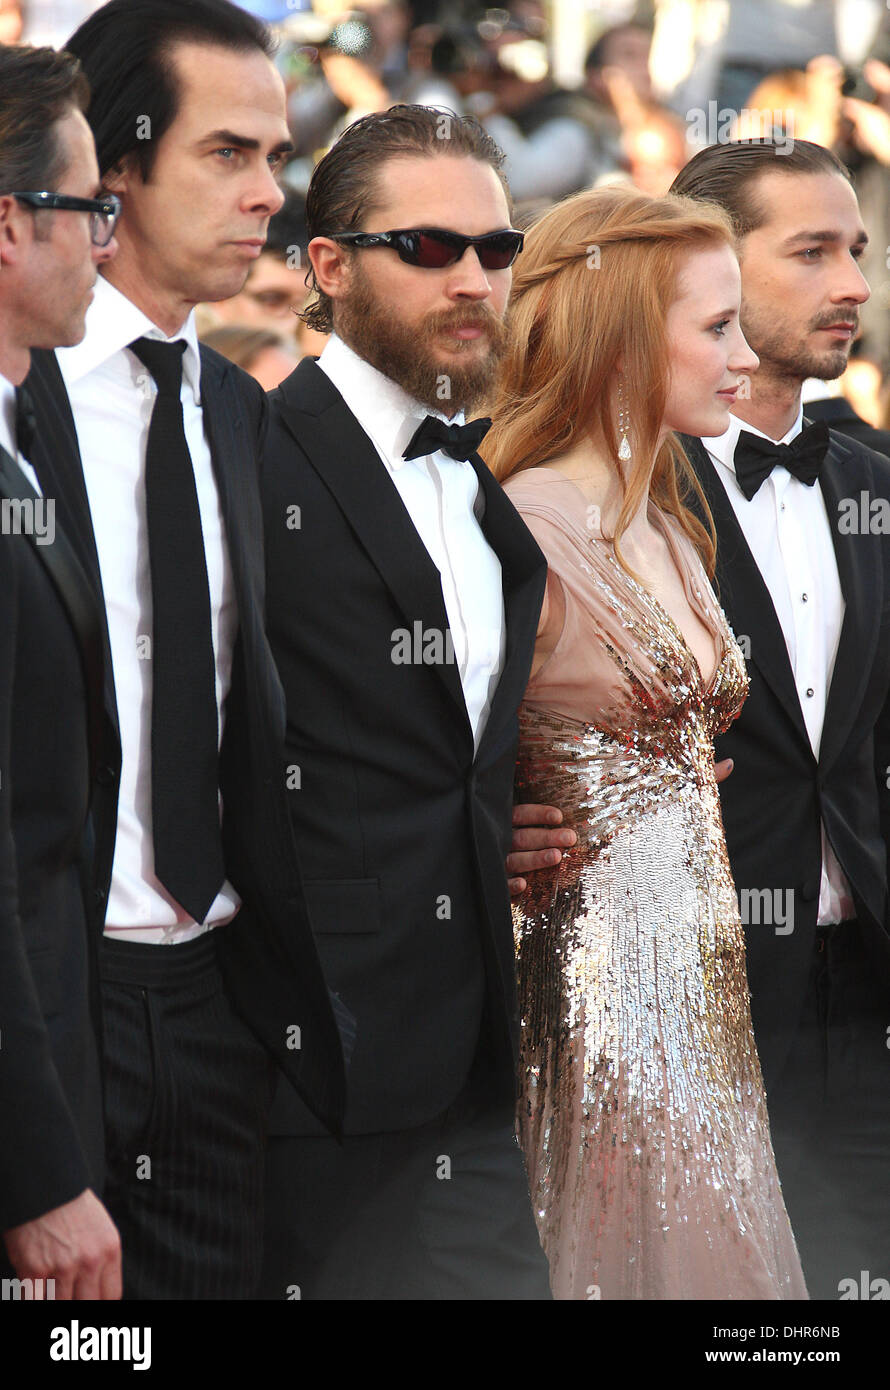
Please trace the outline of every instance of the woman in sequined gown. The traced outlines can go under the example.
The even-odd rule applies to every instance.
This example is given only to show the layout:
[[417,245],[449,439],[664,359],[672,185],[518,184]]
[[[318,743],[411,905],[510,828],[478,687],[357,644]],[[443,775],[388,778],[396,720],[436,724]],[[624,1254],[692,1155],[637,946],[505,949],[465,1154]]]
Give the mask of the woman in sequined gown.
[[532,672],[521,712],[517,799],[558,806],[579,839],[556,868],[537,873],[515,911],[522,1038],[519,1130],[555,1297],[568,1299],[803,1299],[806,1290],[776,1171],[749,1007],[743,933],[722,828],[711,741],[738,713],[748,689],[744,662],[707,579],[714,542],[681,501],[681,484],[690,472],[669,431],[721,434],[740,375],[757,366],[738,325],[739,278],[728,230],[719,213],[684,202],[611,189],[577,195],[548,213],[529,234],[514,287],[512,338],[485,456],[547,556],[549,575]]

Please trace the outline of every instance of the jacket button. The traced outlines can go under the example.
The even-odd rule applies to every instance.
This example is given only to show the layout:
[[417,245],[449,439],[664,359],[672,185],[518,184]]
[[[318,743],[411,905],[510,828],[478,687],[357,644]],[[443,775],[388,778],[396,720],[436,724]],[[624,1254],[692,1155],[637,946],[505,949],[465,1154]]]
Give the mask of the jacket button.
[[113,785],[116,779],[116,773],[114,768],[109,765],[103,765],[98,770],[96,779],[100,786],[107,787]]
[[97,887],[94,891],[94,898],[97,904],[101,905],[106,900],[106,890],[101,887]]

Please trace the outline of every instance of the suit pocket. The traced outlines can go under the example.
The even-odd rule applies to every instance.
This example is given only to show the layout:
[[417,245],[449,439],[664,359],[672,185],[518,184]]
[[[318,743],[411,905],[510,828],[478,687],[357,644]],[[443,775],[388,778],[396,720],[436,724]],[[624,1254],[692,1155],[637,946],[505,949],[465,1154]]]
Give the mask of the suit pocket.
[[304,882],[305,897],[313,931],[317,934],[345,934],[372,933],[381,931],[380,892],[379,879],[309,880]]

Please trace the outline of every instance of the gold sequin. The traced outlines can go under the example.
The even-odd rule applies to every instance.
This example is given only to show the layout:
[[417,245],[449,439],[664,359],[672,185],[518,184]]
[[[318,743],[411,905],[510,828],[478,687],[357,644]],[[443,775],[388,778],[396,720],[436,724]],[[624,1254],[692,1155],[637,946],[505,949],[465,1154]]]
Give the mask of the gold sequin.
[[[519,1135],[528,1162],[533,1200],[557,1298],[806,1298],[805,1286],[777,1178],[750,1015],[743,932],[725,846],[713,760],[713,736],[737,715],[748,689],[743,657],[709,591],[706,610],[722,640],[723,653],[708,690],[674,622],[620,567],[606,544],[588,534],[577,557],[591,598],[587,639],[607,651],[612,675],[589,691],[591,718],[586,723],[547,706],[547,680],[533,682],[521,713],[517,800],[557,805],[580,838],[556,869],[536,873],[514,914],[522,1027]],[[605,607],[610,615],[610,640],[595,615]],[[546,551],[547,528],[535,531]]]

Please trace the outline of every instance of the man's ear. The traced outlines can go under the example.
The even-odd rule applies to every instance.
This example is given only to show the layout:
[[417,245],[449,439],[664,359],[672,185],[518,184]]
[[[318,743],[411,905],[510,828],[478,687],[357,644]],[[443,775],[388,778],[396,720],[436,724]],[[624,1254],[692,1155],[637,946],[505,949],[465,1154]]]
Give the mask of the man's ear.
[[333,300],[341,298],[348,289],[351,277],[351,259],[345,248],[332,239],[325,237],[315,237],[309,242],[307,250],[319,289]]
[[[9,194],[0,196],[0,267],[16,265],[20,259],[23,247],[27,235],[25,226],[26,220],[31,221],[31,215]],[[33,236],[33,225],[30,234]]]

